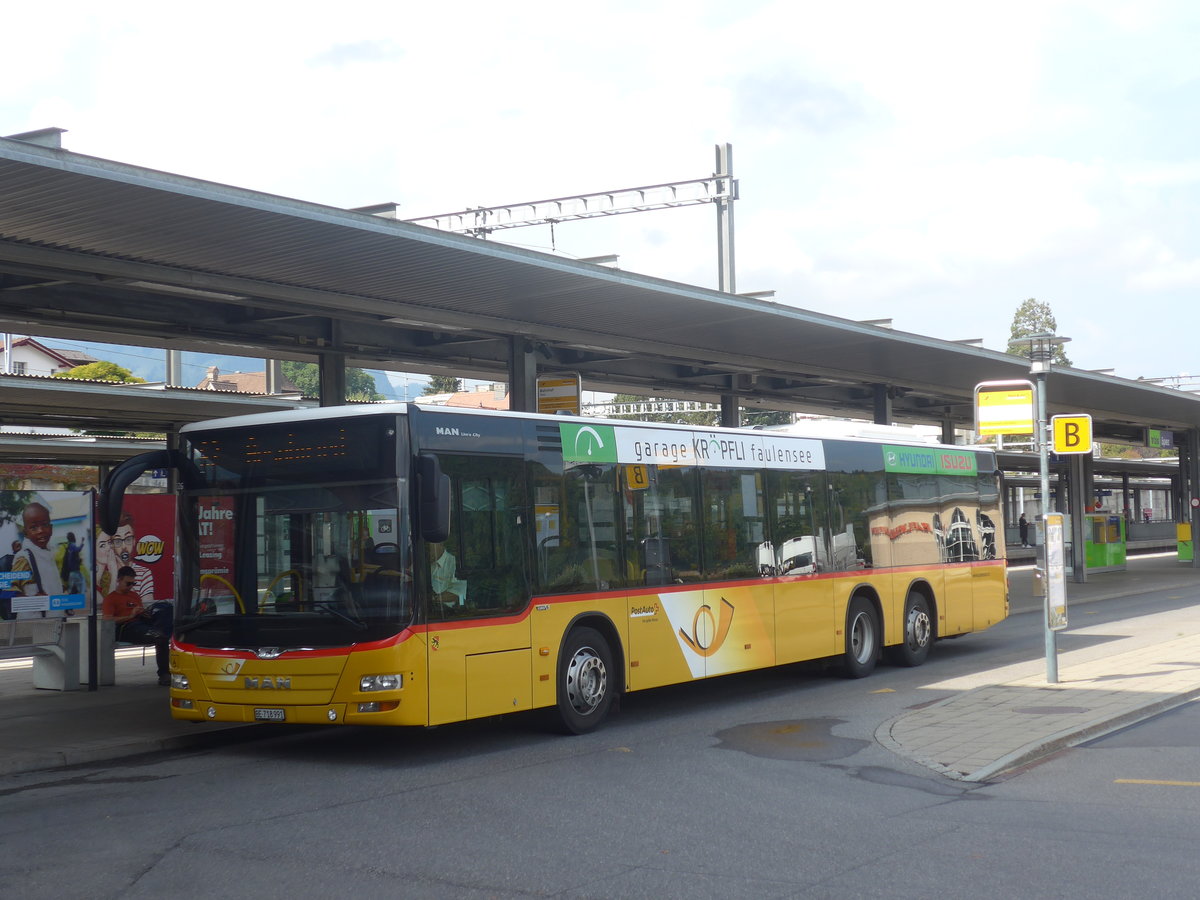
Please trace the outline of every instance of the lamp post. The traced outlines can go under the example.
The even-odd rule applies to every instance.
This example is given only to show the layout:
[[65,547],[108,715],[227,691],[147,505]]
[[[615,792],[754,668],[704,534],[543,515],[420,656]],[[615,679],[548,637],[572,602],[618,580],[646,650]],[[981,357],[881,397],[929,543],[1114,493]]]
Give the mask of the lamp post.
[[1031,363],[1030,370],[1035,379],[1037,412],[1036,433],[1039,454],[1041,502],[1042,540],[1040,556],[1043,581],[1043,590],[1047,683],[1058,684],[1056,633],[1051,626],[1051,602],[1049,580],[1049,544],[1046,538],[1047,530],[1045,526],[1049,499],[1049,441],[1046,392],[1047,377],[1051,369],[1055,348],[1069,341],[1069,338],[1056,336],[1051,332],[1043,332],[1010,341],[1010,346],[1028,346]]

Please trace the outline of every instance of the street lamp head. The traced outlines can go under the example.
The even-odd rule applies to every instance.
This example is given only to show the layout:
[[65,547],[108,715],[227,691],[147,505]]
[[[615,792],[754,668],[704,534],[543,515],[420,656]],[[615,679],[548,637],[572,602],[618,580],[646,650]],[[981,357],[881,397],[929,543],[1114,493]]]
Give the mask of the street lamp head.
[[1070,338],[1058,336],[1051,332],[1044,332],[1020,337],[1009,342],[1010,349],[1028,347],[1031,364],[1030,373],[1044,373],[1050,370],[1055,348],[1070,341]]

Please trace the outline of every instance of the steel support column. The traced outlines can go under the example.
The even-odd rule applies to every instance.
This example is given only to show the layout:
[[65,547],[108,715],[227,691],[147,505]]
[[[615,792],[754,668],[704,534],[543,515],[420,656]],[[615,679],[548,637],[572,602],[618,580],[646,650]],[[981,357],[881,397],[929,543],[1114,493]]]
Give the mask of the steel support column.
[[521,336],[509,337],[509,402],[511,410],[525,412],[537,412],[537,391],[536,386],[537,372],[536,357],[533,343]]
[[874,424],[888,425],[892,424],[892,399],[888,384],[873,384],[874,393],[873,404]]
[[265,393],[269,395],[274,395],[282,392],[280,387],[282,383],[282,361],[277,359],[265,359]]
[[345,354],[340,353],[327,353],[321,355],[318,362],[319,370],[319,402],[322,407],[341,405],[346,402],[347,383]]
[[[1191,526],[1192,548],[1192,568],[1200,568],[1200,554],[1196,553],[1197,539],[1200,534],[1200,505],[1197,505],[1197,498],[1200,498],[1200,428],[1190,428],[1187,433],[1187,446],[1189,450],[1187,462],[1187,473],[1189,488],[1183,498]],[[1181,473],[1184,468],[1181,459]]]
[[165,384],[168,386],[186,386],[183,384],[182,361],[182,352],[178,350],[169,350],[166,351],[165,366]]
[[739,395],[732,393],[721,394],[720,401],[721,410],[720,415],[720,424],[724,427],[736,428],[740,425],[739,402]]
[[1069,458],[1069,508],[1071,539],[1073,548],[1072,559],[1073,581],[1077,583],[1086,583],[1086,525],[1085,514],[1094,490],[1091,481],[1090,458],[1082,454],[1072,454]]
[[[733,202],[736,198],[736,182],[733,178],[732,167],[732,144],[716,145],[716,166],[715,177],[719,178],[717,185],[719,198],[715,202],[718,226],[718,244],[719,286],[721,291],[731,294],[736,292],[734,241],[734,213]],[[723,179],[728,178],[728,186]]]

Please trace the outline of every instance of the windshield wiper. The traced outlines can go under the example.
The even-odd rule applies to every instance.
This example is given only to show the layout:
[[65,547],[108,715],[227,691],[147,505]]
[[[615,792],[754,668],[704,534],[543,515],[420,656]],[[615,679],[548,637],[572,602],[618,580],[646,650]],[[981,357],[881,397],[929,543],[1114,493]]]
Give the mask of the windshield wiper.
[[369,626],[364,622],[332,604],[326,601],[316,600],[311,601],[313,606],[330,613],[340,618],[358,630],[366,630]]

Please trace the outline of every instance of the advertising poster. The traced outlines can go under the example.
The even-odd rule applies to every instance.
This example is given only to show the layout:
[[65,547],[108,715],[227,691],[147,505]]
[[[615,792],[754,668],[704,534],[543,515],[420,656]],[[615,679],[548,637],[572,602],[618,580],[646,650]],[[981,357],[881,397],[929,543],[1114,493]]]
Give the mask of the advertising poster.
[[125,494],[120,520],[115,535],[96,530],[96,590],[100,599],[116,588],[118,570],[125,566],[133,567],[136,577],[134,588],[147,608],[156,601],[174,601],[175,581],[175,537],[176,505],[175,496],[164,494]]
[[94,570],[91,556],[92,492],[12,490],[0,492],[0,616],[6,619],[55,617],[86,613],[88,600],[86,587]]
[[199,519],[198,530],[200,569],[200,611],[228,613],[241,606],[241,601],[234,586],[235,576],[233,569],[234,517],[233,498],[227,497],[200,498],[197,509]]

